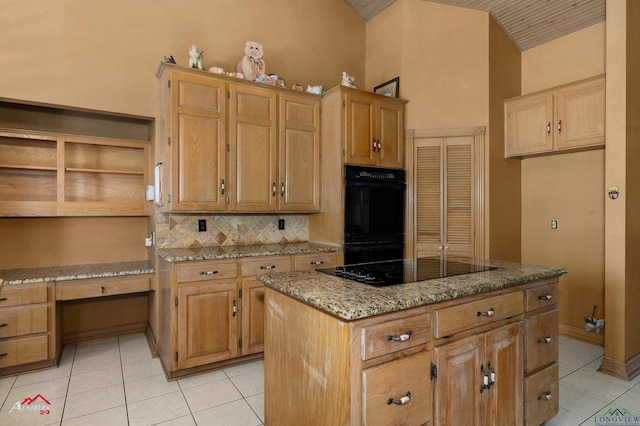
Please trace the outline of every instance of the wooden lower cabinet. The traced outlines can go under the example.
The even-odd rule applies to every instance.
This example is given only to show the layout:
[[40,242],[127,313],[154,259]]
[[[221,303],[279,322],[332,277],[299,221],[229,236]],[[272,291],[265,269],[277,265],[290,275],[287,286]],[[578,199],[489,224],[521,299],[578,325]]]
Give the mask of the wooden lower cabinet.
[[238,352],[237,338],[238,334],[238,307],[237,286],[235,281],[207,281],[198,285],[178,287],[177,350],[176,354],[177,368],[184,369],[236,357]]
[[240,350],[242,355],[246,355],[250,354],[264,352],[264,285],[260,282],[256,280],[242,281],[242,325],[241,346]]

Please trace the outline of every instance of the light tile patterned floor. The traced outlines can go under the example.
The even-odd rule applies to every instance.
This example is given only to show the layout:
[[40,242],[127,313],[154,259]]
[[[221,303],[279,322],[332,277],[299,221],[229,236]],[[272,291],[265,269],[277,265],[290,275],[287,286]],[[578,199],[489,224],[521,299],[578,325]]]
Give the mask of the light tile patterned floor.
[[[264,363],[259,361],[171,382],[166,381],[158,360],[151,358],[144,335],[126,337],[65,347],[59,367],[42,371],[0,379],[0,425],[109,425],[225,425],[259,426],[264,422]],[[594,416],[603,413],[610,407],[625,409],[632,414],[640,415],[640,378],[627,382],[597,372],[603,356],[603,348],[598,346],[563,337],[560,343],[560,414],[547,425],[560,426],[595,425]],[[49,414],[40,415],[37,411],[12,411],[15,405],[28,397],[36,399],[37,394],[49,401]],[[47,405],[38,399],[31,405]]]

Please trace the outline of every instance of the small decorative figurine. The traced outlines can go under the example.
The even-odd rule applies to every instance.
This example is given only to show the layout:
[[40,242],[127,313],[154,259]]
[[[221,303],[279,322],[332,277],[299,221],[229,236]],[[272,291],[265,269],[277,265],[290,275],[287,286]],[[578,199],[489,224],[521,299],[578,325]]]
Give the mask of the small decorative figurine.
[[315,94],[320,95],[323,93],[324,87],[325,86],[320,85],[312,86],[308,85],[306,91],[306,92]]
[[303,87],[299,84],[297,83],[292,86],[293,91],[294,90],[301,91],[303,91]]
[[216,74],[223,74],[225,73],[223,68],[214,66],[208,69],[209,72]]
[[341,85],[348,87],[355,88],[354,81],[354,77],[350,75],[345,72],[343,72],[342,75],[342,80]]
[[193,46],[189,49],[189,68],[196,68],[201,70],[205,69],[203,61],[203,51],[198,50],[198,49],[195,45],[191,45]]
[[170,57],[164,56],[164,62],[174,64],[176,64],[176,62],[173,56],[172,55],[168,56]]
[[262,45],[259,43],[251,41],[247,41],[244,49],[245,55],[242,60],[237,66],[237,72],[243,74],[245,79],[252,81],[265,74],[265,63],[263,59],[264,54]]

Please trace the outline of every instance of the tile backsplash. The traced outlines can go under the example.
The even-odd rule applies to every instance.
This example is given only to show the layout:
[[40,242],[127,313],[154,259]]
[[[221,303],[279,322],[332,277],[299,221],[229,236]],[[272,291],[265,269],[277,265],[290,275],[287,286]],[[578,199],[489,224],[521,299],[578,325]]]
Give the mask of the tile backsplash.
[[[196,248],[210,246],[226,246],[235,245],[304,242],[308,241],[309,232],[308,215],[188,215],[158,214],[156,218],[156,248]],[[198,232],[198,222],[201,218],[206,220],[206,231]],[[278,230],[278,219],[285,219],[285,230]]]

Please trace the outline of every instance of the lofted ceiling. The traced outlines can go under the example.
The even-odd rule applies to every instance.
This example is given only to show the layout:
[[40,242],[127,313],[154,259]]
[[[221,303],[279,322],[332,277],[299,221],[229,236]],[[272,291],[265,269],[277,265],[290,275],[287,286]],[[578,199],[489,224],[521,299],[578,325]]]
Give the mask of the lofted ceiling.
[[[456,6],[489,12],[511,38],[521,51],[543,44],[605,20],[605,0],[424,0],[449,5]],[[343,0],[365,20],[369,20],[396,0]]]

